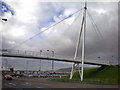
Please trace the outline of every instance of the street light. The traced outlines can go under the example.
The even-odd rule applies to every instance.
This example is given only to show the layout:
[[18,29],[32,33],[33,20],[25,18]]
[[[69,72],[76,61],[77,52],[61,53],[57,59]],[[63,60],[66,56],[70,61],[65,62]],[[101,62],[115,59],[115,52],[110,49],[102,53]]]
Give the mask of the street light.
[[100,56],[96,58],[100,59],[99,60],[98,62],[99,62],[101,57]]
[[[41,61],[40,59],[39,66],[39,73],[40,75],[41,67]],[[41,49],[40,52],[40,56],[41,58],[42,51]]]
[[101,57],[99,55],[98,59],[100,60]]
[[28,74],[28,59],[26,62],[26,74]]
[[50,50],[46,50],[49,51],[53,52],[52,53],[52,57],[54,57],[54,51]]
[[113,59],[113,55],[112,58],[111,64],[112,66]]
[[29,60],[27,60],[26,63],[26,74],[28,74],[28,65],[29,67],[28,63],[29,65]]
[[[52,60],[52,72],[54,69],[54,60]],[[54,57],[54,51],[50,50],[48,50],[46,51],[51,51],[52,53],[52,57]]]
[[52,57],[54,57],[54,51],[52,51]]
[[42,50],[40,50],[40,57],[42,53]]
[[6,63],[6,67],[5,70],[7,74],[7,71],[8,61],[9,60],[5,59]]
[[[54,71],[54,60],[52,60],[52,71]],[[52,51],[52,57],[54,57],[54,51]]]

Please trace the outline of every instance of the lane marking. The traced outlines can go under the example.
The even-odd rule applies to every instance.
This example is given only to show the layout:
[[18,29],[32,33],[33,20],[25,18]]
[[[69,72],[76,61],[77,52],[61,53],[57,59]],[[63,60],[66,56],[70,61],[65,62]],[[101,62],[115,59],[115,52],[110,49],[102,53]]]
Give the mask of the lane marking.
[[[57,86],[57,87],[60,87],[60,88],[63,87],[63,88],[81,88],[81,87],[71,87],[72,86],[58,85],[58,84],[56,85],[56,84],[48,84],[49,83],[35,82],[35,81],[28,81],[35,84],[41,84],[46,86],[52,86],[53,89],[55,87]],[[26,81],[26,80],[21,80],[21,81]],[[82,88],[83,88],[83,87]]]
[[17,84],[11,83],[7,83],[11,85],[15,85]]
[[44,88],[42,87],[35,87],[38,88]]
[[11,84],[13,83],[9,83],[7,84]]
[[25,82],[25,84],[30,84],[27,82]]

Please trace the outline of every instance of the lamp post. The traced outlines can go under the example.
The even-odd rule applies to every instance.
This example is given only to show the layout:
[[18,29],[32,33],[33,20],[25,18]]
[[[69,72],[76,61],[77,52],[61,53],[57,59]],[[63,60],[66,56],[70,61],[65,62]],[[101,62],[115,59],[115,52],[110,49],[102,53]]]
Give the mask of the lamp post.
[[[51,50],[46,50],[49,52]],[[48,53],[47,56],[48,58]]]
[[53,52],[52,53],[52,57],[54,57],[54,51],[50,50],[46,50],[49,51]]
[[28,59],[26,62],[26,74],[28,74]]
[[27,60],[26,63],[26,74],[28,74],[29,68],[29,62],[32,60]]
[[[52,71],[54,71],[54,60],[52,60]],[[52,53],[52,57],[54,57],[54,53],[55,55],[54,51],[50,50],[46,50],[49,51],[53,52]]]
[[52,51],[52,57],[54,57],[54,51]]
[[5,59],[6,63],[5,71],[7,74],[7,71],[8,61],[9,60]]
[[[54,71],[54,60],[52,60],[52,71]],[[52,57],[54,57],[54,51],[52,51]]]
[[112,57],[111,66],[113,62],[113,55]]
[[42,50],[40,50],[40,57],[42,54]]
[[[41,61],[40,59],[39,66],[39,73],[40,75],[41,67]],[[42,51],[41,49],[40,52],[40,56],[41,58]]]
[[28,74],[29,68],[28,69],[29,66],[29,62],[31,61],[27,60],[26,63],[26,74]]
[[99,57],[98,56],[99,62],[101,57],[100,56]]

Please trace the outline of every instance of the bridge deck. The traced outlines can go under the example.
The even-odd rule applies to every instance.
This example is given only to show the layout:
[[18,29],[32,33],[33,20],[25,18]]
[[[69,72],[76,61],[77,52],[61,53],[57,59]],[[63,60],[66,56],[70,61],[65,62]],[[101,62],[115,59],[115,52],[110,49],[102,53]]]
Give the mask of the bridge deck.
[[[17,55],[9,54],[1,54],[0,56],[5,57],[9,57],[20,58],[24,58],[37,59],[49,60],[60,61],[68,62],[81,63],[81,61],[75,60],[62,59],[58,58],[53,58],[45,57],[31,56],[20,55],[16,54]],[[90,62],[84,62],[84,64],[98,65],[109,65],[107,64],[103,64]]]

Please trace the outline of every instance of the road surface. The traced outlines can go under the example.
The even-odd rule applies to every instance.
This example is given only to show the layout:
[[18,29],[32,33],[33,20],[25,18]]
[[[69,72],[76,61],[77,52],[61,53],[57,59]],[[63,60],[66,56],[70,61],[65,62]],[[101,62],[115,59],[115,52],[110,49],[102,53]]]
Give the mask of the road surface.
[[57,82],[49,81],[44,78],[27,78],[23,77],[21,78],[15,78],[12,80],[2,80],[2,88],[15,88],[20,90],[20,88],[118,88],[118,86],[116,85],[95,85],[85,84],[73,83],[69,83]]

